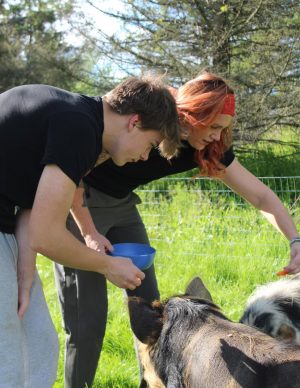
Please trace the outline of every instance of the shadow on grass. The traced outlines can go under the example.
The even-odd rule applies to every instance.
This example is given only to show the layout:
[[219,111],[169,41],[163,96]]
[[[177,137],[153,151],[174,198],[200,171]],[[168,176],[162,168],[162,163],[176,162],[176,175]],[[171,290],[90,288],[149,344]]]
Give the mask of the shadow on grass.
[[93,385],[93,388],[137,388],[139,384],[138,382],[134,381],[127,381],[115,378],[111,378],[102,382],[101,383],[96,381]]
[[264,145],[263,148],[259,147],[249,147],[246,149],[242,148],[236,151],[237,156],[242,164],[254,174],[257,176],[292,176],[299,175],[300,171],[299,167],[300,163],[300,143],[298,148],[292,149],[287,146],[272,146]]

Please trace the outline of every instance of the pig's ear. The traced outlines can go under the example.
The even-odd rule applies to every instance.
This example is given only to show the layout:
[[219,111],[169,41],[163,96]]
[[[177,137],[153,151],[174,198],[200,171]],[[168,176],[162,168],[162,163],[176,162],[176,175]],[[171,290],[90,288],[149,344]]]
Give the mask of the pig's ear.
[[202,299],[209,300],[207,301],[213,302],[212,298],[210,293],[200,278],[201,277],[194,277],[188,285],[186,290],[186,294],[190,296],[198,297]]
[[156,301],[151,304],[145,301],[144,299],[136,297],[130,297],[128,300],[128,304],[130,320],[131,327],[134,333],[138,340],[145,344],[154,344],[157,340],[161,332],[163,324],[162,316],[163,314],[163,308],[162,304],[158,301]]

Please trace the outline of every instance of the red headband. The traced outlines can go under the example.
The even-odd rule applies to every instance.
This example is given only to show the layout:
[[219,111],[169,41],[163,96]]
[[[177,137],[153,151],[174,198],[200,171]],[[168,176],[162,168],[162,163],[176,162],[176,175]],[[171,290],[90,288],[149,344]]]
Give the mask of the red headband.
[[222,111],[219,113],[228,115],[233,116],[235,115],[235,98],[234,94],[230,94],[232,93],[226,95]]

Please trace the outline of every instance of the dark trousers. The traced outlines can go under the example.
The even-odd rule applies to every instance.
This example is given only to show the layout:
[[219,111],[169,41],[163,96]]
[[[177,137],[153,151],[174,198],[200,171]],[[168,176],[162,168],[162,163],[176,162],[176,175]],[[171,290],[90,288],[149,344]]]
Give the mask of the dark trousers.
[[[65,384],[67,388],[83,388],[92,386],[99,360],[106,327],[108,303],[106,278],[102,275],[94,272],[70,269],[55,263],[55,273],[57,286],[66,335],[65,368]],[[140,203],[138,196],[133,193],[121,200],[110,197],[87,186],[87,194],[86,203],[89,208],[97,230],[108,238],[112,244],[120,242],[130,242],[149,243],[145,227],[135,205]],[[159,295],[154,266],[144,271],[146,276],[141,286],[132,291],[126,290],[128,296],[139,296],[149,301],[159,299]],[[83,241],[79,231],[73,219],[69,216],[68,223],[68,228],[76,237]]]

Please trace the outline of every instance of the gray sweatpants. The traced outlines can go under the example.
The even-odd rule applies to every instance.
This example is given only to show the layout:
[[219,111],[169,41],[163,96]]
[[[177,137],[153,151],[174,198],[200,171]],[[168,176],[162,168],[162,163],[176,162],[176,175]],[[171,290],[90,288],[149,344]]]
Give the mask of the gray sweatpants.
[[20,320],[17,314],[18,300],[17,269],[17,257],[18,253],[17,244],[14,235],[10,234],[5,234],[0,232],[0,283],[1,287],[0,298],[0,388],[49,388],[53,386],[56,377],[58,356],[59,348],[57,335],[50,316],[44,296],[41,283],[38,274],[36,272],[31,292],[30,303],[23,320]]

